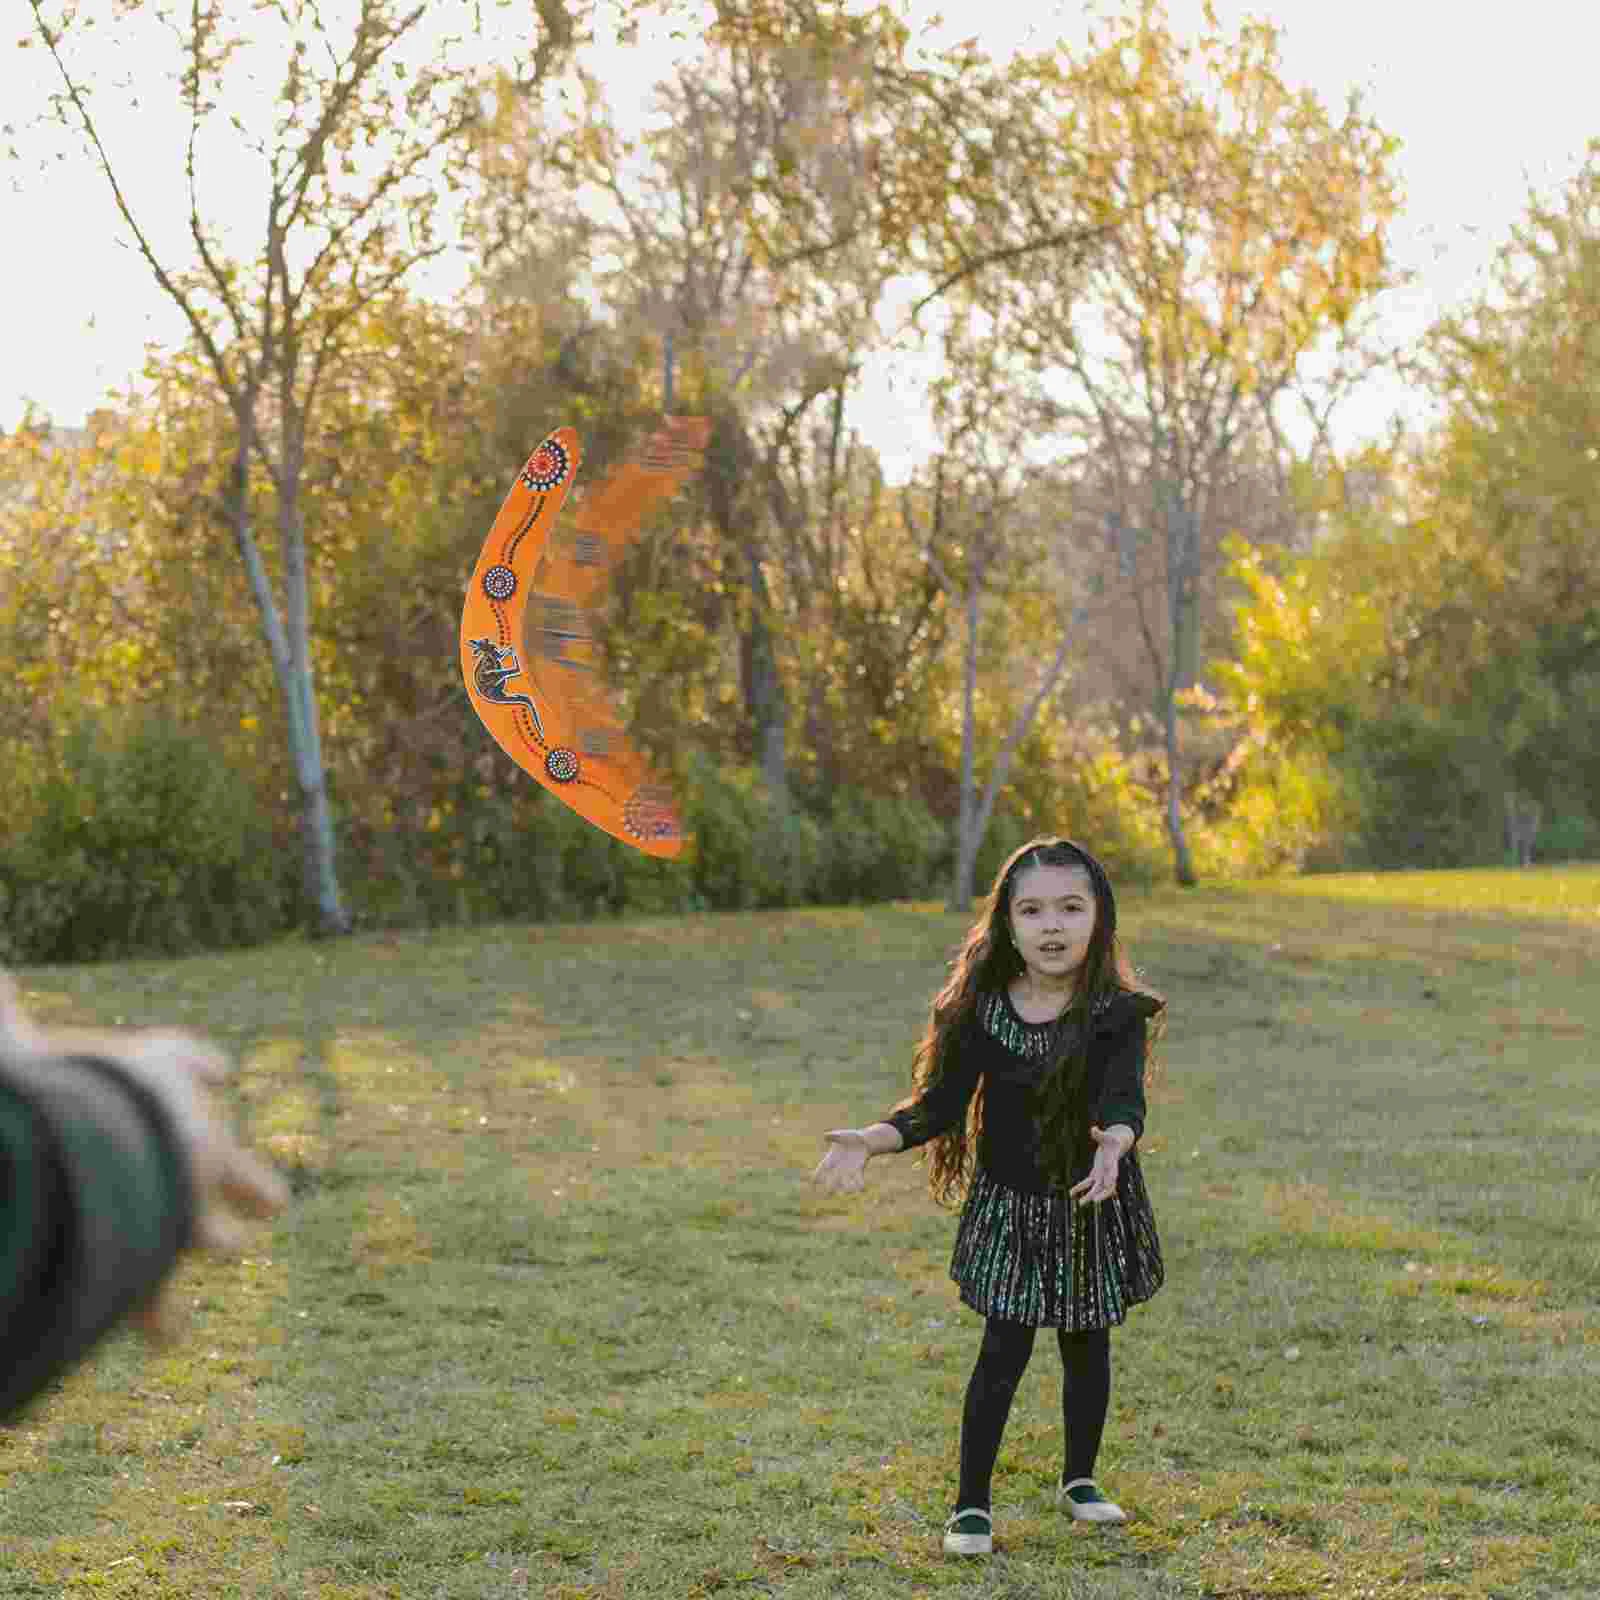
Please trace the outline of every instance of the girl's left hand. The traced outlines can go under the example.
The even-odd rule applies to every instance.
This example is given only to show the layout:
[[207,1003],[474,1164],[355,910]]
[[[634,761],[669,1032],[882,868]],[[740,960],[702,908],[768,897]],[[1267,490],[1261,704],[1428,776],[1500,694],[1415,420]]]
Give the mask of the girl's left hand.
[[1098,1204],[1111,1197],[1116,1191],[1120,1159],[1133,1142],[1131,1131],[1118,1125],[1107,1131],[1093,1125],[1088,1132],[1096,1147],[1089,1175],[1071,1188],[1070,1196],[1077,1201]]

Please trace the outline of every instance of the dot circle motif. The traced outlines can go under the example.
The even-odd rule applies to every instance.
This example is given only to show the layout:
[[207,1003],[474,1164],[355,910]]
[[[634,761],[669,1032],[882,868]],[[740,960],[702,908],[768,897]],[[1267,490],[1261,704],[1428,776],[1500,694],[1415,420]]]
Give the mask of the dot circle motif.
[[517,585],[516,573],[509,566],[497,564],[485,570],[482,581],[484,590],[490,599],[496,601],[507,601],[515,592]]
[[566,479],[570,464],[567,450],[553,439],[547,439],[531,454],[520,475],[520,480],[532,491],[545,491],[554,488]]

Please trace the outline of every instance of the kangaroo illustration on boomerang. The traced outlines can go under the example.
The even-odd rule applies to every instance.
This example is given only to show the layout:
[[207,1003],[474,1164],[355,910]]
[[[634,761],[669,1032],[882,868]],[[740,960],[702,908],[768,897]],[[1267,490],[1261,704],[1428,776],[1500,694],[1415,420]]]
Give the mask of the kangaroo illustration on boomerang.
[[469,641],[475,653],[473,680],[475,691],[483,700],[500,705],[522,705],[528,708],[534,724],[536,736],[542,741],[544,737],[541,719],[534,701],[526,694],[508,693],[504,685],[522,672],[513,646],[499,647],[490,638],[474,638]]

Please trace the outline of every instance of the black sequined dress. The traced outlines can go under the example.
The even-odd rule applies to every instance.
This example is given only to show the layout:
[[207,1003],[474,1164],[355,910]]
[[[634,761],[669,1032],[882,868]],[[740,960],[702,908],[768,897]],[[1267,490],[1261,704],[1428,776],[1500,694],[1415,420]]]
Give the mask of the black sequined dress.
[[[911,1149],[958,1125],[981,1082],[984,1112],[975,1175],[962,1212],[950,1268],[964,1303],[987,1318],[1080,1331],[1121,1324],[1129,1308],[1153,1297],[1165,1278],[1155,1220],[1135,1146],[1120,1161],[1116,1194],[1097,1206],[1075,1202],[1042,1162],[1038,1144],[1039,1089],[1058,1028],[1085,1026],[1080,1016],[1045,1024],[1024,1021],[1003,991],[983,996],[940,1081],[912,1105],[887,1117]],[[1145,1105],[1143,1082],[1147,1022],[1161,1004],[1148,995],[1123,991],[1102,1002],[1088,1022],[1091,1034],[1085,1093],[1088,1124],[1130,1126],[1136,1137],[1143,1132]],[[1088,1173],[1094,1149],[1087,1140],[1074,1155],[1073,1182]]]

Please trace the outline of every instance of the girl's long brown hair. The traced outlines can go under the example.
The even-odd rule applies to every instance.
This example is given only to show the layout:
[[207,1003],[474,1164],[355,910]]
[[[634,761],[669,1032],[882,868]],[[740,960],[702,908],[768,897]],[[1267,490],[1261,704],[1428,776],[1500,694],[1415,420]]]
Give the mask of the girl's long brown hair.
[[[1006,860],[951,966],[949,978],[933,1000],[928,1026],[914,1054],[912,1094],[894,1109],[906,1109],[938,1082],[950,1063],[964,1024],[974,1016],[981,995],[996,993],[1026,969],[1011,937],[1009,916],[1015,878],[1032,866],[1081,867],[1088,873],[1096,901],[1096,925],[1042,1080],[1039,1135],[1046,1162],[1064,1181],[1086,1132],[1082,1099],[1091,1029],[1087,1025],[1097,1004],[1119,989],[1159,996],[1139,979],[1117,936],[1115,895],[1102,864],[1085,848],[1060,836],[1043,836],[1024,844]],[[939,1204],[958,1204],[972,1177],[984,1114],[981,1082],[964,1121],[925,1146],[930,1190]],[[1150,1045],[1160,1036],[1160,1014],[1150,1021]]]

